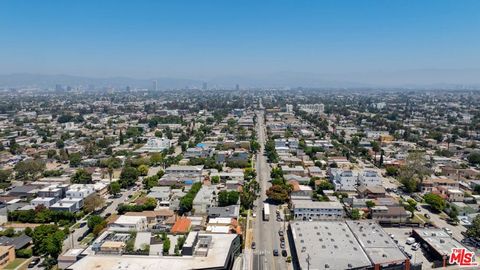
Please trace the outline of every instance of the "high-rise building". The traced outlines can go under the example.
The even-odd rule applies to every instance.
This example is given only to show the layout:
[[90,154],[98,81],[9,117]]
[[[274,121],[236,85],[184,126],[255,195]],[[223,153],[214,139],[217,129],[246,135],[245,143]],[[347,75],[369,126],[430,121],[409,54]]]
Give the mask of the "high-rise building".
[[202,86],[202,90],[208,90],[208,87],[207,82],[203,82]]
[[241,90],[240,89],[239,84],[236,84],[235,89],[237,91]]
[[288,113],[292,113],[293,111],[293,105],[291,104],[286,104],[286,112]]
[[63,91],[63,88],[61,84],[56,84],[55,89],[57,91]]
[[157,80],[153,80],[153,89],[151,90],[157,91],[158,89]]

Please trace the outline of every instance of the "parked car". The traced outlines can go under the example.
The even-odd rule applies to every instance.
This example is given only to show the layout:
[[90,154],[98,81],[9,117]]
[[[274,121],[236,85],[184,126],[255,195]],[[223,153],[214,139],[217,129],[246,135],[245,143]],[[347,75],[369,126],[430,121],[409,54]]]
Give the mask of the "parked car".
[[411,237],[409,237],[408,239],[407,237],[406,244],[411,245],[415,243],[415,238]]
[[287,252],[284,248],[282,251],[282,255],[283,257],[287,257]]
[[280,237],[284,236],[284,234],[282,230],[278,230],[280,231],[278,233]]
[[40,261],[40,258],[36,257],[34,258],[33,258],[31,262],[28,264],[28,268],[32,268],[36,266]]
[[424,214],[425,218],[430,219],[430,215],[427,213]]
[[450,229],[446,227],[443,228],[443,229],[448,235],[452,236],[453,233],[452,233],[451,229]]
[[254,242],[252,242],[251,247],[253,249],[257,248],[256,247],[256,243]]
[[416,251],[417,250],[420,248],[420,243],[416,243],[412,245],[412,250]]

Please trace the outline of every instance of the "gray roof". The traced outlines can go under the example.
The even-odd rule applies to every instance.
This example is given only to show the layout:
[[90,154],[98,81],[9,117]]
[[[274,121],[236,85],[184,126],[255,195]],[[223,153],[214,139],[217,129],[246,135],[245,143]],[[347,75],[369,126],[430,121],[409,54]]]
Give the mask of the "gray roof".
[[407,258],[390,237],[382,228],[378,223],[370,221],[356,221],[348,220],[346,222],[350,229],[355,235],[360,244],[370,258],[373,264],[383,264],[388,262],[405,261]]
[[211,217],[232,217],[237,218],[239,215],[239,211],[240,207],[237,205],[230,205],[232,206],[220,207],[209,207],[207,210],[208,216]]
[[16,248],[14,249],[20,249],[24,247],[30,243],[31,241],[32,243],[32,238],[24,234],[21,234],[23,235],[16,237],[12,237],[14,238],[4,236],[0,237],[0,245],[3,246],[7,246],[12,245]]
[[446,233],[446,232],[441,229],[413,229],[418,235],[441,255],[450,255],[452,248],[465,248],[461,243],[457,241]]
[[299,263],[301,269],[308,269],[307,257],[309,259],[310,265],[309,269],[313,270],[318,269],[330,269],[328,270],[366,267],[370,267],[371,263],[367,255],[356,240],[354,235],[348,227],[345,222],[320,221],[310,222],[301,222],[300,221],[290,223],[292,233],[294,241],[295,248]]

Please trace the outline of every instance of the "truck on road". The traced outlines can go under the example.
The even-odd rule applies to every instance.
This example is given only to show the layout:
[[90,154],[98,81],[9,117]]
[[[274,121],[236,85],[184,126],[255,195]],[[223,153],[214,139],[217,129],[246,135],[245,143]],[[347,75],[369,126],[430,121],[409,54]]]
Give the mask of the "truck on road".
[[268,221],[270,216],[270,207],[268,203],[264,203],[264,207],[263,211],[264,217],[264,221]]

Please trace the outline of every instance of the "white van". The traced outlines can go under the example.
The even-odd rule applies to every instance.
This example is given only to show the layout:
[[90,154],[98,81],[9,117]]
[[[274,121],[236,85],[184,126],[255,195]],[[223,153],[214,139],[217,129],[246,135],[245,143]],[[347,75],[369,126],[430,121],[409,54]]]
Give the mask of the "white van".
[[415,239],[413,237],[409,237],[408,239],[407,237],[406,244],[411,245],[415,243]]

